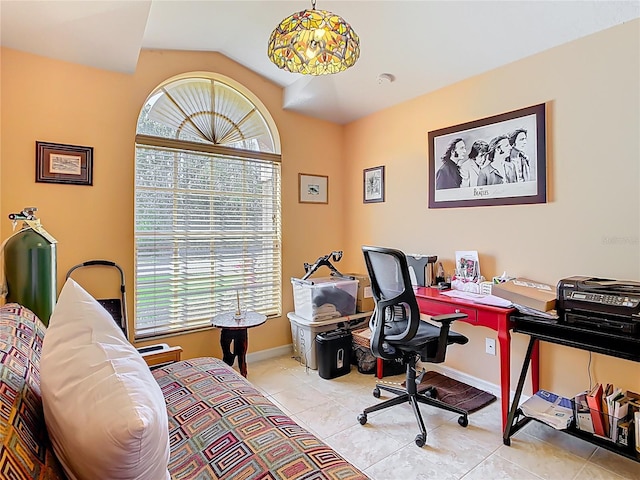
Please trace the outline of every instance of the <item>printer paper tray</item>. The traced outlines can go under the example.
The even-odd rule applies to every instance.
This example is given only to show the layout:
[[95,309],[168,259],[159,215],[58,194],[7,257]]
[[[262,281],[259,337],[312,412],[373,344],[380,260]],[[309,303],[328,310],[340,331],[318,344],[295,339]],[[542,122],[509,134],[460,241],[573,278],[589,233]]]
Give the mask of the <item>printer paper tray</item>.
[[623,333],[632,336],[637,336],[640,332],[640,323],[635,321],[621,320],[609,317],[602,317],[571,312],[567,312],[565,316],[565,321],[569,324],[573,324],[580,325],[594,331],[603,331]]

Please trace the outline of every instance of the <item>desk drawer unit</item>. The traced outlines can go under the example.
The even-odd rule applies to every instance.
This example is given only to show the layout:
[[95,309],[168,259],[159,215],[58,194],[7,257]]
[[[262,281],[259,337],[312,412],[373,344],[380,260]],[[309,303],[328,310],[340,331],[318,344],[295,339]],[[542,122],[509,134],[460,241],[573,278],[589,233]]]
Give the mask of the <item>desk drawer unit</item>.
[[436,301],[426,300],[421,298],[417,298],[420,311],[432,316],[443,314],[462,313],[466,314],[469,318],[460,320],[474,325],[478,323],[478,319],[477,310],[474,308],[448,304]]

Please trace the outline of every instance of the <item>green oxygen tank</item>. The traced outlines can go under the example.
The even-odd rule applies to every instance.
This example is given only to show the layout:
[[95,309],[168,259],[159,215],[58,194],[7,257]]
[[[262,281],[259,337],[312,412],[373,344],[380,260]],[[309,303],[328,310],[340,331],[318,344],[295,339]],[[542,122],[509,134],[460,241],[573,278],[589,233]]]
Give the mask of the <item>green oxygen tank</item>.
[[25,208],[23,212],[9,215],[9,219],[13,220],[14,228],[18,220],[24,220],[22,228],[5,242],[4,249],[4,270],[6,285],[6,303],[14,302],[22,305],[33,311],[46,326],[55,306],[57,294],[57,269],[56,240],[41,226],[40,221],[33,215],[37,208]]

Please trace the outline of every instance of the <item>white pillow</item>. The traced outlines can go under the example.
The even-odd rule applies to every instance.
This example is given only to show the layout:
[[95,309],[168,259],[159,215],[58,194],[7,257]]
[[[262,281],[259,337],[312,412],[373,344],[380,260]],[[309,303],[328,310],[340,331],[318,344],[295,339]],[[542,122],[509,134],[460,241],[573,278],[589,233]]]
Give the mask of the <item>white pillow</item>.
[[72,279],[68,279],[63,288],[52,315],[43,343],[41,361],[41,388],[45,419],[54,450],[70,479],[149,480],[170,479],[167,467],[169,459],[169,439],[166,406],[161,390],[141,356],[127,340],[108,312],[90,295]]

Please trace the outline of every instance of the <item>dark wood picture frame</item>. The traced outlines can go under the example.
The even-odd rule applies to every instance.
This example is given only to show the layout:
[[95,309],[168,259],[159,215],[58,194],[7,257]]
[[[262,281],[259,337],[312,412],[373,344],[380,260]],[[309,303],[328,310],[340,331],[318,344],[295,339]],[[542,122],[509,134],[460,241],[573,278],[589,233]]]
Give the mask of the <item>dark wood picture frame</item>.
[[[546,203],[546,158],[545,103],[434,131],[428,132],[429,170],[429,208],[471,207],[482,206]],[[482,174],[476,169],[475,177],[466,174],[475,164],[464,164],[475,161],[469,157],[475,146],[484,143],[486,147],[491,145],[493,141],[496,146],[495,150],[496,154],[502,156],[506,154],[505,170],[510,170],[511,179],[505,183],[498,184],[499,177],[494,176],[490,168],[485,168]],[[512,142],[518,137],[522,140],[521,131],[525,131],[524,151],[516,150]],[[466,158],[457,161],[453,158],[459,149]],[[466,151],[461,148],[454,150],[454,142],[459,148],[463,143]],[[456,177],[456,163],[458,173],[462,173],[462,177]],[[490,165],[488,154],[485,160]]]
[[363,203],[377,203],[385,201],[385,166],[378,166],[363,170]]
[[93,147],[70,145],[36,141],[36,182],[81,185],[87,185],[91,186],[93,183]]

